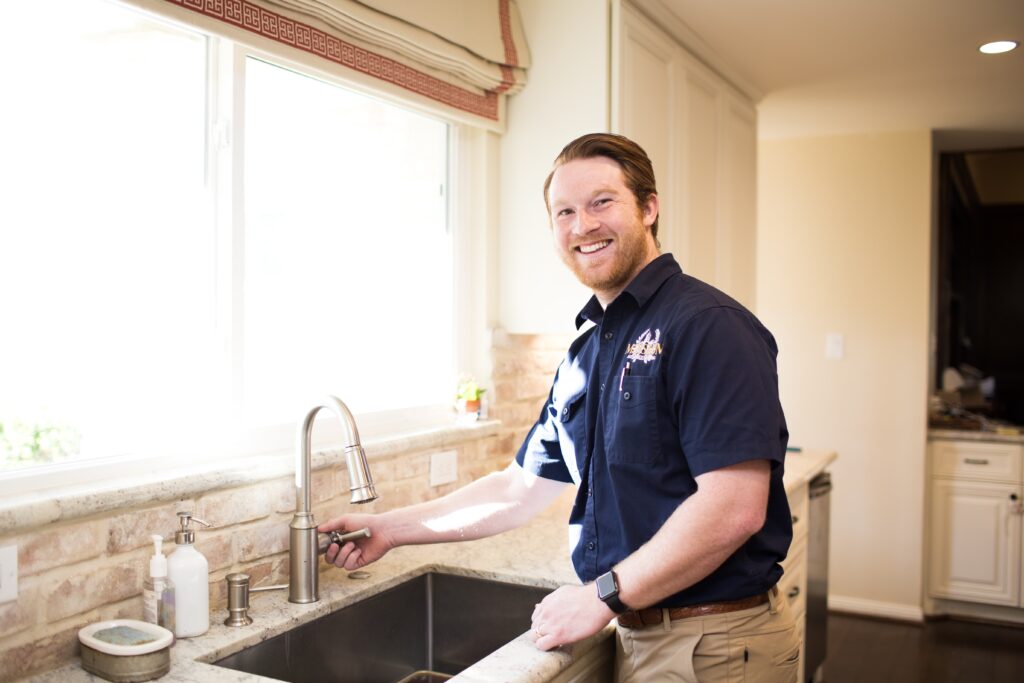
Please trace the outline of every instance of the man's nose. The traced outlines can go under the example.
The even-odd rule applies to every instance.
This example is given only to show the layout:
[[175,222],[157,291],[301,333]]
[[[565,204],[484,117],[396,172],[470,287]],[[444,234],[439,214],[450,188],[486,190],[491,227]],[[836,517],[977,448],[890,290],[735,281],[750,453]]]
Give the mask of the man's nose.
[[597,229],[600,225],[600,221],[588,211],[583,210],[577,213],[577,219],[575,227],[577,234],[586,234]]

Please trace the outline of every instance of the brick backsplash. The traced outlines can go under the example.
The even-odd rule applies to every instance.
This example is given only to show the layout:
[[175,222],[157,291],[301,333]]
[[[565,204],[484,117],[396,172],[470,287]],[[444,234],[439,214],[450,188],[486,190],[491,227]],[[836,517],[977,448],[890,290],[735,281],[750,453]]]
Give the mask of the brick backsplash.
[[[150,533],[165,534],[165,555],[174,550],[172,531],[177,525],[176,510],[190,509],[215,528],[197,530],[197,547],[210,561],[211,606],[220,610],[225,603],[224,577],[235,570],[251,573],[254,585],[287,582],[287,529],[294,506],[294,479],[289,475],[254,484],[205,492],[192,498],[132,508],[26,529],[0,536],[0,545],[17,544],[19,555],[19,600],[0,605],[0,681],[12,680],[60,665],[78,654],[77,630],[90,623],[108,618],[141,618],[141,591],[151,552]],[[437,497],[486,474],[507,467],[545,400],[553,374],[571,338],[562,336],[500,334],[495,336],[490,417],[502,421],[498,434],[458,444],[458,481],[439,487],[428,486],[430,453],[452,448],[415,450],[370,460],[380,499],[357,509],[361,512],[379,512]],[[347,477],[342,464],[314,470],[312,488],[314,514],[319,522],[349,511]]]

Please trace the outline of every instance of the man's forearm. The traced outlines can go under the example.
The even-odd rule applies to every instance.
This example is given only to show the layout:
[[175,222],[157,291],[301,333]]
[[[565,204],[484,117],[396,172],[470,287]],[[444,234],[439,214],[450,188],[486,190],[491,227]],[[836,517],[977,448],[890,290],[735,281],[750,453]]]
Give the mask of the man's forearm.
[[389,534],[396,545],[435,543],[476,539],[498,534],[522,525],[549,505],[567,485],[562,483],[535,477],[524,472],[515,463],[502,471],[493,473],[438,499],[384,513],[381,520],[387,525]]

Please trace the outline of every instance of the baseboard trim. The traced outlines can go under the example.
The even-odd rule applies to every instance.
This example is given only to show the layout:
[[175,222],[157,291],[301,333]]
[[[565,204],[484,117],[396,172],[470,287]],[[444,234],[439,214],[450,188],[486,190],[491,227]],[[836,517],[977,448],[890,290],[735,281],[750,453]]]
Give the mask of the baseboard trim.
[[842,612],[883,618],[893,620],[920,623],[924,621],[924,615],[922,607],[918,605],[909,605],[845,596],[829,594],[828,599],[828,607],[830,611]]

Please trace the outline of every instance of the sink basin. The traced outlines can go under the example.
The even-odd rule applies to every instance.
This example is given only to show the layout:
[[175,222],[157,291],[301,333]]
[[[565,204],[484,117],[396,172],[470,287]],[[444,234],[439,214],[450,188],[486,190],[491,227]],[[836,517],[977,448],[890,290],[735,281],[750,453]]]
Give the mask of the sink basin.
[[411,579],[390,589],[215,662],[219,666],[296,683],[331,681],[339,683],[397,683],[401,681],[440,681],[467,668],[529,629],[533,608],[551,589],[540,588],[434,572]]

